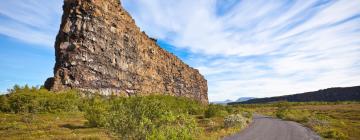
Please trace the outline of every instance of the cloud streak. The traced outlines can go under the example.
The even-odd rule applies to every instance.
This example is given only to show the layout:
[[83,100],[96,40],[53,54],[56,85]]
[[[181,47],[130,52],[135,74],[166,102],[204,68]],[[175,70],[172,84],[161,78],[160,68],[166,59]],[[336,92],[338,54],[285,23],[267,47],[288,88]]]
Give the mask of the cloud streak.
[[62,0],[12,0],[10,1],[4,1],[0,6],[0,34],[20,40],[25,42],[37,44],[48,47],[52,47],[54,43],[56,34],[58,30],[60,23],[62,11]]
[[201,0],[197,1],[185,0],[180,1],[170,0],[139,0],[135,1],[129,0],[124,0],[123,3],[140,27],[150,35],[165,41],[177,48],[189,50],[191,58],[182,58],[187,62],[199,69],[208,78],[210,100],[217,100],[234,99],[239,97],[252,96],[258,97],[282,95],[337,86],[352,86],[360,84],[360,31],[360,2],[348,0],[339,1],[333,0],[291,1],[277,1],[257,0],[253,1],[225,0]]
[[[337,86],[351,86],[360,85],[360,1],[352,0],[270,0],[149,0],[122,0],[123,5],[133,17],[139,27],[152,37],[158,38],[161,46],[175,53],[192,66],[198,68],[203,75],[207,78],[209,86],[209,97],[211,101],[230,99],[249,96],[258,97],[274,96],[308,91]],[[60,22],[62,10],[62,0],[12,0],[1,2],[0,7],[0,34],[25,42],[52,48]]]

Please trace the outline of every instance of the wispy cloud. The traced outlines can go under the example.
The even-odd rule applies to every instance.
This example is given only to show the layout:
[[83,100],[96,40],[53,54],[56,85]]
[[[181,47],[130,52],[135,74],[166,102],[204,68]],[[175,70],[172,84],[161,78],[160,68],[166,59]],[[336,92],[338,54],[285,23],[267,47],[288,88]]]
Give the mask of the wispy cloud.
[[[123,5],[135,19],[138,26],[151,36],[159,39],[162,46],[173,51],[185,61],[200,70],[207,78],[209,85],[209,97],[212,101],[216,100],[233,99],[244,96],[253,96],[257,97],[272,96],[315,90],[335,86],[349,86],[360,85],[360,1],[356,0],[270,0],[152,0],[122,0]],[[62,0],[10,0],[0,3],[0,34],[26,42],[52,47],[60,22],[62,10]]]
[[188,0],[177,1],[173,0],[136,0],[122,0],[124,4],[139,26],[149,34],[167,42],[175,47],[189,50],[192,58],[184,58],[187,62],[196,67],[207,77],[209,84],[209,92],[210,100],[223,100],[228,98],[232,99],[243,96],[254,96],[259,97],[280,95],[307,91],[336,86],[347,86],[360,85],[360,1],[348,0],[337,1],[333,0],[288,1],[248,0],[200,0],[196,1]]
[[43,46],[53,46],[56,34],[60,25],[61,16],[62,12],[62,0],[11,0],[9,1],[3,1],[0,5],[0,34],[20,40],[26,42],[32,43],[39,44]]

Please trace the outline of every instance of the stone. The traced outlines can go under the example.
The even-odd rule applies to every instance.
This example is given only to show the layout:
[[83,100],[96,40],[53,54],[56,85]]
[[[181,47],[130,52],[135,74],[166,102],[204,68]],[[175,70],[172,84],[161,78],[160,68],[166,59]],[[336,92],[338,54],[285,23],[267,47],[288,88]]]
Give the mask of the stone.
[[156,40],[149,37],[136,26],[135,22],[122,6],[119,0],[64,0],[62,22],[56,39],[55,46],[56,63],[54,69],[54,77],[48,79],[45,83],[45,87],[53,91],[59,91],[69,89],[78,89],[85,92],[98,93],[105,95],[133,96],[138,95],[144,95],[161,94],[175,96],[181,96],[194,99],[206,104],[208,103],[207,88],[207,80],[195,69],[190,67],[174,55],[166,51],[157,45]]

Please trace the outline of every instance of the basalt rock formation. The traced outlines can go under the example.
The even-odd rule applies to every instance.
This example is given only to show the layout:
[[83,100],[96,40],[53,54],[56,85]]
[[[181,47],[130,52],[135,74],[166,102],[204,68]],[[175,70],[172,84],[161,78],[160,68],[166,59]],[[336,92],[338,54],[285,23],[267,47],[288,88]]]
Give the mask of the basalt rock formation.
[[93,93],[96,92],[106,95],[114,94],[122,96],[144,95],[155,94],[163,94],[175,96],[182,96],[198,100],[204,103],[208,103],[207,90],[207,82],[199,71],[190,67],[175,56],[159,47],[156,43],[156,40],[150,38],[136,26],[135,22],[127,12],[122,7],[119,0],[65,0],[63,8],[64,12],[60,29],[55,42],[56,62],[54,69],[54,77],[48,79],[45,83],[45,87],[54,91],[58,91],[68,89],[77,89]]

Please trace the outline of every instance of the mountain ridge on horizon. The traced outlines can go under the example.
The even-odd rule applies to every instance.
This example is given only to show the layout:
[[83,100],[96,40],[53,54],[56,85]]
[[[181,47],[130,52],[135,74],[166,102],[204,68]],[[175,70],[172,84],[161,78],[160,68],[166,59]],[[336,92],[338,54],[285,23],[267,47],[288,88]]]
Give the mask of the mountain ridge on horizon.
[[333,87],[324,89],[320,89],[316,91],[312,91],[306,92],[287,95],[270,97],[260,98],[251,99],[246,101],[240,102],[232,102],[228,103],[229,105],[236,104],[247,104],[262,103],[266,103],[279,101],[300,102],[321,101],[335,102],[336,101],[360,101],[360,86],[353,86],[351,87]]
[[255,99],[255,97],[241,97],[235,100],[227,99],[223,101],[213,101],[210,103],[219,104],[225,104],[233,102],[241,102],[246,101],[251,99]]

